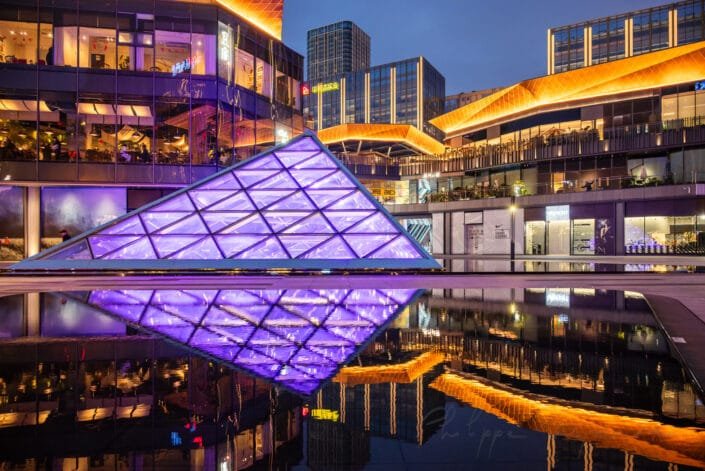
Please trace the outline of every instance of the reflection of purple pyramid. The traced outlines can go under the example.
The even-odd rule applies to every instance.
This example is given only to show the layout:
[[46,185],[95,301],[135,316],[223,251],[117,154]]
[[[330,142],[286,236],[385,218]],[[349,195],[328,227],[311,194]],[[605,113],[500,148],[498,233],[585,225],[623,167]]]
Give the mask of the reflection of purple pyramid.
[[293,289],[265,290],[93,290],[84,302],[151,333],[155,333],[210,357],[302,394],[310,394],[318,388],[405,308],[417,292],[413,289],[323,289],[315,290]]
[[220,172],[197,183],[15,265],[19,269],[123,268],[142,269],[174,268],[193,269],[209,268],[236,269],[280,268],[321,269],[337,268],[408,269],[439,268],[438,264],[416,243],[338,160],[313,136],[307,134]]

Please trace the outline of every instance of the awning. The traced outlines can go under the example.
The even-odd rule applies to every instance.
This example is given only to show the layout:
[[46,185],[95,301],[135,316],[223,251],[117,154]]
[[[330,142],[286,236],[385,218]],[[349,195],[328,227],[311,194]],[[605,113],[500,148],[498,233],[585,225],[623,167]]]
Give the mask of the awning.
[[150,107],[145,105],[118,105],[99,103],[87,103],[78,103],[78,113],[84,115],[86,122],[90,123],[107,124],[129,124],[147,126],[153,125],[154,119]]
[[40,121],[44,121],[59,122],[59,113],[50,109],[47,105],[45,101],[9,99],[0,99],[0,118],[5,119],[28,121],[36,121],[38,112]]

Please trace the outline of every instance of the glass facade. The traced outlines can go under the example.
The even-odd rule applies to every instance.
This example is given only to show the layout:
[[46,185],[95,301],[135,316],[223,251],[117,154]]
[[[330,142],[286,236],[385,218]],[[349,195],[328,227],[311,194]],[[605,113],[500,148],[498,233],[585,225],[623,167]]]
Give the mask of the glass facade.
[[705,216],[658,216],[626,217],[624,221],[625,247],[625,253],[630,254],[702,254],[705,250]]
[[[324,129],[344,123],[382,123],[408,124],[422,130],[438,140],[442,139],[442,133],[432,125],[428,121],[443,113],[445,105],[445,78],[427,61],[421,57],[373,67],[366,70],[349,73],[329,78],[324,81],[311,82],[307,84],[308,95],[305,94],[304,113],[317,129]],[[366,94],[366,77],[369,81],[369,94]],[[369,107],[369,119],[366,120],[366,103]],[[419,102],[422,102],[423,112],[419,112]]]
[[584,29],[582,25],[565,28],[554,32],[554,72],[556,73],[574,69],[584,66],[584,49],[585,45],[584,38]]
[[609,18],[592,25],[592,64],[598,64],[625,57],[625,17]]
[[370,94],[369,98],[370,108],[370,123],[388,123],[392,122],[391,117],[391,87],[390,83],[391,77],[391,65],[384,65],[372,68],[369,73],[370,87]]
[[342,21],[308,31],[307,38],[307,80],[311,82],[325,81],[331,77],[350,72],[370,68],[370,37],[352,21]]
[[669,46],[668,33],[669,35],[669,7],[661,7],[637,14],[632,17],[633,25],[633,54],[636,55],[643,53],[666,48]]
[[[561,72],[589,65],[593,65],[676,46],[702,41],[705,37],[705,6],[702,0],[684,0],[677,3],[634,11],[614,16],[606,17],[550,30],[553,47],[548,56],[549,74]],[[587,28],[590,33],[590,47],[584,57],[584,40],[582,31]]]
[[0,96],[0,156],[3,160],[61,162],[49,179],[94,181],[169,182],[190,182],[192,175],[170,167],[199,167],[194,176],[206,175],[210,169],[247,156],[275,142],[275,127],[291,136],[303,130],[300,93],[303,60],[299,55],[215,6],[157,1],[153,2],[126,1],[97,3],[78,0],[55,2],[24,2],[21,6],[5,4],[0,9],[0,72],[4,78]]

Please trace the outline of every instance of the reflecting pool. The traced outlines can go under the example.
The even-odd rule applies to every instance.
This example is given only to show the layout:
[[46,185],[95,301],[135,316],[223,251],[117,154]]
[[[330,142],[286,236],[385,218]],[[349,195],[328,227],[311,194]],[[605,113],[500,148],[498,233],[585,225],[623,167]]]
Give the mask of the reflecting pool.
[[85,291],[21,293],[0,298],[0,469],[198,469],[222,471],[240,469],[489,469],[695,469],[705,466],[705,407],[687,369],[671,351],[668,338],[640,293],[569,288],[418,289],[389,279],[381,286],[327,288],[279,285],[229,288],[118,286]]

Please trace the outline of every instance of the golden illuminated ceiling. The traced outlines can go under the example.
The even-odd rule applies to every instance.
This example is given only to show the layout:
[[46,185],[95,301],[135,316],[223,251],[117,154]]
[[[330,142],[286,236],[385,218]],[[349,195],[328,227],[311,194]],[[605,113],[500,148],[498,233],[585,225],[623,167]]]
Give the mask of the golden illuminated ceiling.
[[325,144],[331,144],[349,141],[368,141],[391,142],[399,142],[423,154],[442,154],[445,150],[445,146],[413,126],[405,124],[344,124],[317,131],[318,138]]
[[444,354],[437,352],[427,352],[422,354],[414,359],[402,364],[361,367],[345,367],[336,375],[333,381],[345,384],[351,386],[362,384],[397,383],[409,383],[435,366],[444,361]]
[[451,137],[475,129],[544,109],[559,108],[561,104],[594,99],[617,94],[630,93],[705,79],[705,41],[659,51],[557,74],[526,80],[503,89],[491,95],[433,119],[430,122]]
[[625,416],[617,412],[609,413],[544,401],[545,396],[527,397],[517,390],[509,391],[466,377],[446,372],[431,383],[431,387],[476,408],[489,413],[505,421],[528,429],[590,443],[598,447],[619,449],[657,461],[665,461],[700,468],[705,466],[705,430],[696,428],[674,427],[650,419]]
[[175,0],[180,2],[191,3],[217,4],[224,7],[252,24],[263,31],[281,41],[282,33],[282,21],[284,0]]

